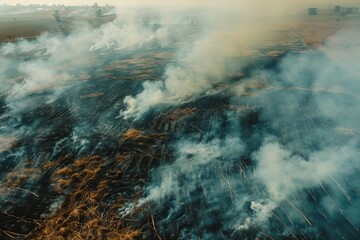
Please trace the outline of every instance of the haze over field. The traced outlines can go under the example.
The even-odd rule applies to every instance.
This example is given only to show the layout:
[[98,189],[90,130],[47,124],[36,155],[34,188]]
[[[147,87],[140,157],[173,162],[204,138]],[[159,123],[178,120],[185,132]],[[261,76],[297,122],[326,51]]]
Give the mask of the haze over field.
[[272,6],[273,9],[278,8],[283,8],[284,6],[291,7],[295,7],[303,5],[311,5],[318,4],[322,5],[337,4],[354,4],[358,2],[354,1],[347,1],[325,0],[305,0],[301,1],[293,0],[288,1],[282,0],[276,0],[266,1],[258,0],[248,1],[226,0],[222,1],[212,0],[198,0],[194,1],[188,0],[176,0],[172,1],[162,0],[125,0],[121,1],[111,0],[100,0],[91,2],[87,0],[39,0],[35,1],[29,0],[16,0],[12,1],[6,0],[1,1],[6,4],[16,4],[18,3],[26,5],[27,4],[51,4],[78,5],[91,5],[96,2],[101,5],[108,4],[119,6],[163,6],[175,6],[179,7],[186,6],[200,6],[204,7],[215,6],[227,6],[231,7],[238,6],[250,6],[259,8],[263,8],[269,10],[266,7]]

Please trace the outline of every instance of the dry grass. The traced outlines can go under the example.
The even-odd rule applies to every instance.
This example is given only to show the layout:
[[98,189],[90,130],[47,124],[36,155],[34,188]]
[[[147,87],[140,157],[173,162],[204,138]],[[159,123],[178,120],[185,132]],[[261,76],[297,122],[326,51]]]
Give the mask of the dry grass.
[[0,138],[0,152],[3,151],[10,149],[16,141],[18,139],[14,137],[8,137],[6,138]]
[[196,112],[197,109],[195,108],[184,108],[182,109],[177,109],[174,111],[165,116],[165,120],[166,119],[170,121],[175,121],[188,116],[195,112]]
[[[66,201],[61,204],[52,214],[27,236],[26,239],[36,239],[40,240],[55,239],[80,239],[129,239],[127,240],[135,239],[141,236],[142,232],[129,226],[121,219],[117,215],[117,211],[125,201],[121,199],[109,205],[105,205],[105,198],[107,195],[108,181],[101,176],[101,172],[105,167],[104,161],[101,157],[93,156],[79,159],[69,166],[65,166],[53,172],[52,178],[55,183],[55,190],[61,194],[67,196]],[[114,177],[120,178],[121,171],[116,171]]]
[[29,190],[22,189],[21,186],[25,183],[30,180],[33,180],[38,178],[42,175],[41,174],[39,170],[34,168],[30,168],[26,166],[23,165],[18,167],[13,171],[6,175],[6,176],[0,185],[0,194],[9,194],[15,191],[20,190],[27,191]]
[[58,177],[63,175],[66,176],[70,174],[70,172],[71,174],[73,170],[71,168],[67,167],[64,167],[59,169],[53,173],[53,176]]
[[46,163],[42,166],[42,168],[45,172],[46,171],[54,167],[57,163],[56,161],[50,161]]
[[143,132],[135,129],[130,129],[126,131],[123,135],[123,140],[127,141],[128,140],[133,140],[137,139],[141,137],[143,137]]
[[0,41],[12,41],[19,38],[28,38],[40,36],[39,35],[44,32],[56,32],[58,27],[55,21],[50,17],[45,17],[41,18],[35,18],[28,20],[16,20],[0,21]]
[[81,99],[92,98],[100,97],[101,96],[105,94],[103,93],[99,93],[101,92],[97,93],[92,93],[85,95],[80,96]]
[[142,131],[134,129],[128,129],[123,135],[122,139],[125,141],[145,140],[158,139],[164,139],[166,138],[166,134],[160,133],[145,134]]
[[335,132],[339,135],[350,137],[353,137],[357,135],[356,131],[354,129],[344,128],[339,127],[335,129]]

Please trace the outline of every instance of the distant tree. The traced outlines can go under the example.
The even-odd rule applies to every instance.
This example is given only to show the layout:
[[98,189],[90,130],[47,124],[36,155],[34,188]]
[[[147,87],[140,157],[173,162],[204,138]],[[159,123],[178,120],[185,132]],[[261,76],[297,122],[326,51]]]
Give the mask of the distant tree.
[[311,16],[317,15],[318,8],[309,8],[308,10],[308,14]]
[[343,12],[340,14],[343,16],[351,15],[352,14],[356,11],[358,10],[354,7],[346,7],[348,8],[343,8]]
[[66,31],[63,25],[59,24],[59,29],[62,34],[66,34]]
[[102,15],[102,9],[98,9],[96,12],[96,16],[99,17],[103,16]]
[[346,8],[346,13],[347,15],[355,13],[354,12],[355,8],[353,7],[350,7]]
[[335,6],[334,11],[335,13],[339,13],[341,11],[341,7],[339,6]]
[[5,37],[9,40],[7,41],[14,41],[16,37],[15,35],[11,34],[12,35],[8,35]]
[[318,11],[318,9],[317,8],[313,8],[311,11],[312,15],[317,15]]
[[155,38],[153,41],[153,44],[154,48],[161,48],[161,44],[158,39],[159,38]]
[[61,19],[60,14],[58,10],[55,10],[53,16],[54,17],[56,22],[59,23],[61,22]]

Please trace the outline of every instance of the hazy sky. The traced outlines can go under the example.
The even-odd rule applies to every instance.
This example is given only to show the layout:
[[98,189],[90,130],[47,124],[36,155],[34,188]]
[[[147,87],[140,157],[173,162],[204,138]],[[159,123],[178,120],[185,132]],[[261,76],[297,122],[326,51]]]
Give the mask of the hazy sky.
[[[220,5],[225,1],[208,0],[2,0],[6,3],[11,4],[15,3],[28,4],[33,3],[44,4],[42,3],[49,4],[54,4],[77,5],[91,5],[96,2],[101,5],[101,4],[120,5],[142,6],[145,5],[198,5],[202,5],[215,4]],[[233,2],[235,1],[229,0],[225,0],[226,3]]]
[[109,4],[114,5],[135,6],[158,5],[167,6],[231,6],[240,4],[241,5],[248,3],[259,5],[278,4],[280,5],[284,3],[288,5],[296,5],[300,3],[304,4],[312,4],[337,3],[342,4],[348,1],[324,0],[0,0],[0,1],[9,4],[17,4],[15,3],[28,4],[34,3],[41,4],[54,4],[77,5],[91,5],[96,2],[99,4]]

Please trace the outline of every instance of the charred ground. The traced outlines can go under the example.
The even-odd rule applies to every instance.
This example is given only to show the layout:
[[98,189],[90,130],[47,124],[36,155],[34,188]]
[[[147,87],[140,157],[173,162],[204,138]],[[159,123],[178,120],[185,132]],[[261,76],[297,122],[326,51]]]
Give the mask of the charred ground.
[[[163,45],[156,38],[135,49],[125,48],[120,54],[113,48],[87,52],[86,58],[73,59],[72,63],[55,65],[58,70],[78,68],[71,79],[63,84],[38,89],[28,94],[13,95],[12,91],[3,91],[0,100],[0,117],[1,127],[0,150],[1,163],[0,168],[0,235],[2,239],[185,239],[189,238],[210,239],[336,239],[356,239],[359,235],[358,222],[349,216],[348,209],[331,212],[321,204],[328,200],[335,205],[349,201],[358,206],[359,192],[355,184],[359,178],[356,173],[349,174],[346,187],[341,187],[334,175],[332,181],[309,186],[280,201],[278,206],[266,210],[268,197],[262,182],[254,177],[259,163],[258,156],[269,136],[276,136],[283,149],[289,146],[293,158],[302,157],[310,162],[311,154],[319,152],[326,146],[346,146],[356,135],[356,130],[340,125],[323,111],[317,100],[332,98],[345,102],[352,102],[353,95],[339,90],[318,88],[314,83],[314,72],[300,72],[305,81],[298,82],[284,78],[279,74],[284,72],[284,62],[313,52],[345,22],[334,21],[336,26],[318,30],[329,23],[322,17],[314,28],[309,17],[299,28],[282,31],[282,42],[263,47],[250,56],[246,56],[246,64],[223,77],[222,81],[213,83],[210,88],[194,97],[154,105],[138,118],[124,119],[121,113],[127,107],[123,100],[128,95],[134,96],[147,89],[143,81],[162,82],[169,64],[179,64],[176,59],[178,49],[188,43],[186,37],[178,35]],[[48,58],[44,49],[6,56],[10,62],[31,61],[33,57],[42,60]],[[23,83],[27,77],[20,74],[15,66],[6,70],[11,86]],[[168,177],[173,185],[159,197],[149,198]],[[195,36],[201,27],[192,23],[178,27],[185,28],[190,37]],[[261,207],[265,209],[266,219],[260,219]],[[151,31],[156,32],[161,26],[151,24]],[[234,56],[231,61],[242,61],[243,56]],[[320,54],[319,59],[331,60],[329,56]],[[358,23],[356,19],[350,19],[351,28]],[[61,35],[61,39],[66,41],[68,35]],[[245,224],[237,222],[240,215]],[[341,190],[332,192],[334,186]]]

